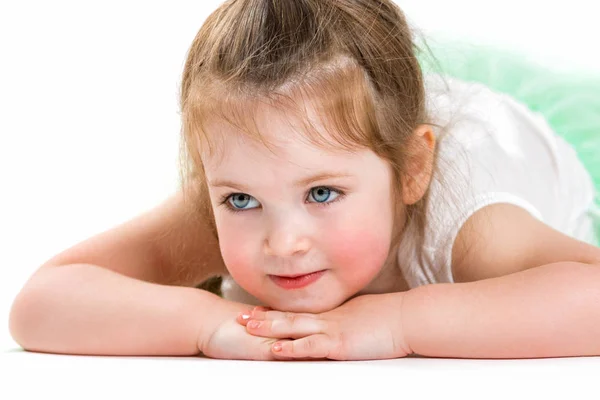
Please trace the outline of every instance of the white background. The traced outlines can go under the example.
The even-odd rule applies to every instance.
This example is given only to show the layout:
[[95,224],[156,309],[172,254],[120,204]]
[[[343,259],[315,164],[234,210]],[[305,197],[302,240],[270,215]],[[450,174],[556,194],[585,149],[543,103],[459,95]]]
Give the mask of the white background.
[[[42,263],[60,251],[149,209],[171,194],[177,187],[177,155],[180,127],[178,111],[178,87],[187,49],[204,19],[221,2],[212,0],[180,1],[20,1],[0,1],[0,231],[0,322],[0,351],[17,347],[8,334],[8,313],[13,299],[32,272]],[[427,34],[461,38],[475,42],[499,44],[521,51],[556,69],[600,71],[598,8],[596,2],[580,0],[553,2],[524,1],[408,0],[398,2],[413,23]]]

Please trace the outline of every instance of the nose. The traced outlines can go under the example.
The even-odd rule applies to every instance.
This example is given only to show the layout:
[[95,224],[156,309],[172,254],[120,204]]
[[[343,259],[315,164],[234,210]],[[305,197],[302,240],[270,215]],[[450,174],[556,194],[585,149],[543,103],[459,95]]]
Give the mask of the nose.
[[288,214],[279,218],[275,218],[270,225],[269,230],[265,238],[264,245],[264,253],[269,256],[275,256],[284,257],[306,253],[310,248],[310,240],[307,229],[306,224]]

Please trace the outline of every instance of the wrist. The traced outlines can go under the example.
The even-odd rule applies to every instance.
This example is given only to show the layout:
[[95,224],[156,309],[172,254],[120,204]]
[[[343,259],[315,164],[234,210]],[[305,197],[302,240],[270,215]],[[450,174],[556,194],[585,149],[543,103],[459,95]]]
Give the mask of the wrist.
[[404,292],[401,307],[401,319],[403,344],[406,346],[407,354],[414,354],[416,351],[414,346],[417,344],[418,336],[419,322],[418,320],[421,307],[428,295],[427,293],[429,284],[423,286],[417,287]]
[[451,340],[451,334],[453,327],[464,322],[459,322],[464,314],[461,307],[452,302],[457,298],[451,294],[460,293],[464,283],[439,283],[423,285],[410,290],[404,300],[403,307],[403,326],[405,340],[413,353],[429,356],[440,348],[447,347],[448,340]]
[[197,319],[197,343],[198,351],[203,353],[212,336],[224,322],[231,320],[235,320],[240,312],[252,309],[253,306],[224,299],[214,294],[204,290],[195,289],[199,292],[199,301],[193,313],[193,318]]

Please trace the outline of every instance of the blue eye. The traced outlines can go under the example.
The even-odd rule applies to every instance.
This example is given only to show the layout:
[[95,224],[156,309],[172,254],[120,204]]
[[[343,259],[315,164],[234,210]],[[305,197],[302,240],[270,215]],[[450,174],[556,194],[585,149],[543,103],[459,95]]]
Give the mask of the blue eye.
[[[317,203],[323,203],[325,202],[330,198],[332,191],[331,189],[326,187],[315,187],[317,188],[311,188],[310,193]],[[334,199],[336,198],[335,196]]]
[[233,205],[233,208],[237,210],[242,209],[249,209],[245,207],[250,203],[251,199],[253,199],[252,197],[246,194],[241,193],[237,193],[228,197],[228,201],[230,198],[231,200],[229,203]]
[[[227,210],[234,212],[238,212],[250,210],[258,207],[259,205],[258,201],[248,194],[242,193],[233,193],[222,196],[220,203],[225,205]],[[309,201],[317,204],[319,206],[328,206],[334,203],[344,196],[344,192],[340,190],[331,188],[329,187],[321,186],[310,189],[307,197],[311,197],[316,201]],[[247,207],[252,202],[257,203],[251,207]]]

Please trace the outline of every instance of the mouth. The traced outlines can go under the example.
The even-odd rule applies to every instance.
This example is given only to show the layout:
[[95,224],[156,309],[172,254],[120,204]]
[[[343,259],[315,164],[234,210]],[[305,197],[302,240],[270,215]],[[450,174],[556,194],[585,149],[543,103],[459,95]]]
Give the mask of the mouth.
[[282,276],[276,275],[268,275],[271,280],[276,284],[281,287],[285,289],[297,289],[305,287],[315,282],[322,277],[326,270],[322,270],[307,274],[297,275]]

